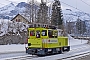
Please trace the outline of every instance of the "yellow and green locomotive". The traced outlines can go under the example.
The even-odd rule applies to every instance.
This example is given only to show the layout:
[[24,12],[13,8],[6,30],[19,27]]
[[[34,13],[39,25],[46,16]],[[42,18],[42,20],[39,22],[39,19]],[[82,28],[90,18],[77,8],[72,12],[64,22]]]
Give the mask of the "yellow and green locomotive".
[[28,47],[26,49],[26,53],[30,54],[41,55],[45,55],[52,54],[61,53],[65,51],[69,51],[70,50],[70,46],[68,44],[68,37],[58,36],[60,32],[59,30],[55,29],[41,28],[42,27],[38,28],[28,28]]

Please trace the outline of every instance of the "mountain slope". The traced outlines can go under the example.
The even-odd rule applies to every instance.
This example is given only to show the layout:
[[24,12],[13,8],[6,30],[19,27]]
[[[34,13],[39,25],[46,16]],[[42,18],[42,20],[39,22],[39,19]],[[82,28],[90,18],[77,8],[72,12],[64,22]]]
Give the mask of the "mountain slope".
[[25,10],[25,6],[28,4],[24,2],[20,2],[22,3],[18,3],[16,6],[12,3],[9,4],[1,8],[0,9],[0,18],[6,19],[10,19],[14,16],[19,13],[23,13]]
[[[22,2],[18,3],[17,5],[15,5],[12,3],[9,4],[1,8],[0,9],[0,20],[1,18],[6,19],[11,19],[16,15],[19,13],[25,13],[26,7],[27,6],[29,6],[28,10],[29,8],[30,10],[30,5],[28,5],[28,4],[24,2]],[[62,11],[64,18],[64,19],[68,20],[66,19],[72,20],[76,20],[79,16],[80,19],[85,20],[86,18],[86,20],[90,19],[90,14],[78,11],[72,11],[72,9],[65,9],[67,10],[62,10]],[[36,4],[34,8],[39,9],[37,7],[39,6],[37,5]],[[71,18],[70,19],[70,17],[71,17]]]
[[84,12],[76,11],[72,11],[72,9],[67,9],[62,11],[64,19],[68,21],[76,21],[77,19],[78,18],[84,21],[86,20],[90,20],[90,14]]

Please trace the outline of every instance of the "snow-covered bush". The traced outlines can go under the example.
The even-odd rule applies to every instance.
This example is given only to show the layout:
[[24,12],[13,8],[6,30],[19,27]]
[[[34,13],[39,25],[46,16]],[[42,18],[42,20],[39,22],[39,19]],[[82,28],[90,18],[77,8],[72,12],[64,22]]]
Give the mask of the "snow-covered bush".
[[24,23],[20,22],[13,22],[9,20],[5,20],[1,19],[0,22],[1,26],[0,31],[1,32],[3,33],[0,33],[0,36],[2,36],[6,34],[9,34],[7,35],[12,34],[22,32],[26,32],[28,27],[28,25]]

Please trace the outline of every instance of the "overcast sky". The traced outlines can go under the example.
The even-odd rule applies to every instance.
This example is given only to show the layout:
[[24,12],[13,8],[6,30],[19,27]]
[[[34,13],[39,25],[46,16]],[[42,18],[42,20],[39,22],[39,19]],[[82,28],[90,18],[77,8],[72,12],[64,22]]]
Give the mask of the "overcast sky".
[[[77,9],[79,9],[87,13],[90,13],[90,10],[89,9],[90,9],[90,0],[60,0],[61,1],[62,9],[69,9],[69,8],[72,9],[73,11],[77,11]],[[28,0],[2,0],[0,1],[0,7],[4,6],[5,5],[9,4],[10,3],[10,1],[12,1],[13,2],[19,3],[19,2],[27,2]],[[40,2],[40,0],[36,0]],[[70,6],[73,6],[73,7],[70,7]],[[52,2],[53,0],[51,0]],[[82,1],[84,1],[83,3]],[[62,3],[63,1],[64,3]],[[70,5],[69,7],[68,5]],[[75,8],[72,8],[75,7]],[[77,8],[77,9],[74,9]],[[84,3],[84,2],[86,2]],[[69,4],[67,5],[67,4]],[[47,0],[48,1],[48,0]],[[86,3],[86,4],[85,4]]]

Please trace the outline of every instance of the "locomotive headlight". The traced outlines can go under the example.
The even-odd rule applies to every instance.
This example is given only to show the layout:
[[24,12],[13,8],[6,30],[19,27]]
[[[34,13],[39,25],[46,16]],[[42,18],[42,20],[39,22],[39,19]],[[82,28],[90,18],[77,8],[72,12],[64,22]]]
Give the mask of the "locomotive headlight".
[[39,50],[44,50],[42,48]]
[[48,52],[53,51],[50,49],[48,49]]
[[37,49],[37,51],[39,51],[43,50],[42,47],[41,49]]
[[37,51],[40,51],[40,49],[37,49]]
[[31,46],[31,43],[28,43],[28,46]]

